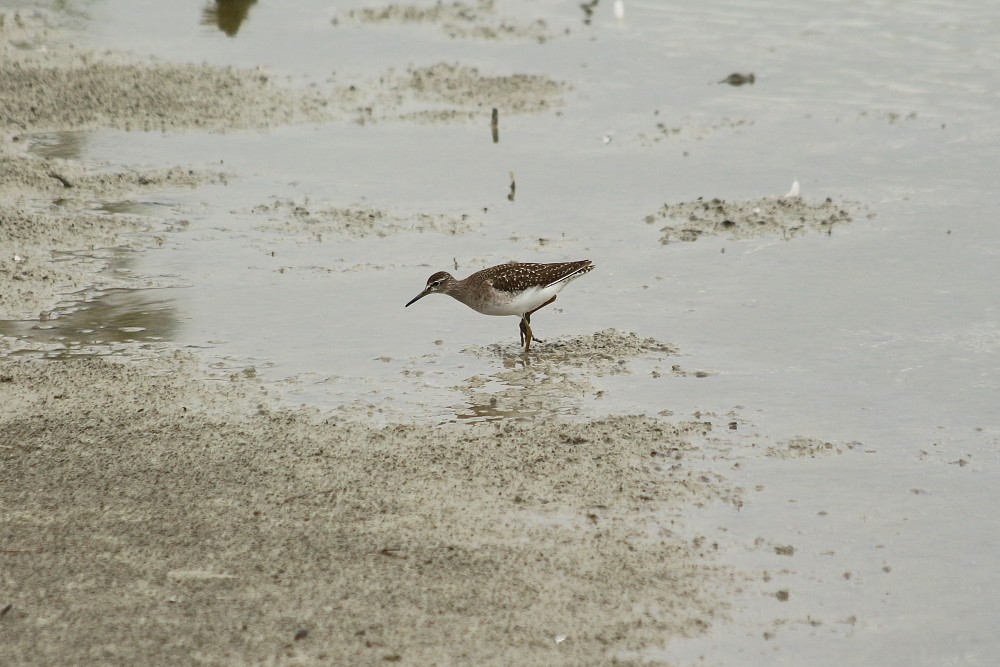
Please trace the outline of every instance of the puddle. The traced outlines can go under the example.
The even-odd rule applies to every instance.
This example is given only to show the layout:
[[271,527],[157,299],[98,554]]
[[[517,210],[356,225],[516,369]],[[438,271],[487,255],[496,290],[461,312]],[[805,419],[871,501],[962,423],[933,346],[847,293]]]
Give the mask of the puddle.
[[80,159],[84,153],[89,132],[81,131],[62,131],[64,132],[41,133],[33,134],[22,138],[29,153],[44,159],[56,159],[67,160]]
[[0,336],[6,337],[2,344],[7,354],[21,355],[30,354],[53,358],[115,354],[127,355],[145,344],[169,343],[175,340],[179,329],[178,314],[169,290],[110,290],[91,295],[86,301],[68,305],[61,309],[57,317],[40,321],[0,321]]
[[145,216],[153,216],[162,213],[157,204],[137,201],[119,201],[115,202],[108,202],[99,206],[97,210],[111,214]]

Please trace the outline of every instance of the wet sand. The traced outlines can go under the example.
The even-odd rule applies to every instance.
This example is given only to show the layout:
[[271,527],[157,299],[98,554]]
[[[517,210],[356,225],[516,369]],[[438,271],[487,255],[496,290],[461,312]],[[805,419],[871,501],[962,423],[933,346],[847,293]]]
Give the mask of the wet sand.
[[[700,633],[722,612],[736,575],[712,563],[711,546],[673,522],[691,504],[737,500],[729,484],[686,464],[704,424],[671,425],[636,416],[572,424],[535,420],[442,427],[425,423],[376,428],[359,416],[283,408],[252,375],[209,376],[194,357],[162,346],[112,357],[51,361],[30,357],[0,356],[0,431],[3,585],[0,638],[11,664],[107,664],[244,663],[294,659],[348,663],[578,664]],[[23,152],[24,135],[104,127],[130,130],[229,131],[328,117],[332,109],[350,115],[354,98],[285,89],[258,72],[130,61],[124,54],[82,53],[72,48],[48,14],[5,14],[0,187],[0,319],[58,319],[60,305],[93,289],[146,287],[141,277],[109,274],[113,252],[141,251],[170,235],[142,217],[95,212],[95,205],[163,187],[191,187],[224,181],[226,174],[186,168],[122,172]],[[558,85],[526,86],[520,80],[480,77],[474,69],[447,69],[478,80],[471,90],[511,91],[511,109],[546,109]],[[361,215],[362,227],[352,226],[351,211],[319,212],[332,233],[380,233],[375,216]],[[636,337],[604,333],[597,346],[629,355]],[[280,205],[278,227],[294,234],[303,212]],[[429,226],[466,226],[464,221],[427,219]],[[446,119],[465,109],[454,105],[436,113]],[[446,104],[449,98],[421,88],[421,95]],[[419,86],[419,73],[410,73],[408,86]],[[393,221],[378,217],[391,234]]]
[[349,664],[402,660],[411,665],[461,661],[479,664],[577,664],[700,632],[724,609],[724,592],[735,584],[732,573],[712,565],[712,546],[675,527],[672,519],[689,504],[733,499],[726,484],[686,464],[699,451],[690,441],[704,425],[671,426],[643,418],[623,417],[578,424],[503,422],[470,426],[400,425],[381,429],[304,410],[277,407],[253,378],[206,379],[193,358],[178,356],[128,362],[98,359],[57,362],[3,360],[0,380],[2,411],[4,604],[13,605],[0,626],[6,652],[19,664],[94,663],[165,664],[194,658],[209,663],[302,659]]

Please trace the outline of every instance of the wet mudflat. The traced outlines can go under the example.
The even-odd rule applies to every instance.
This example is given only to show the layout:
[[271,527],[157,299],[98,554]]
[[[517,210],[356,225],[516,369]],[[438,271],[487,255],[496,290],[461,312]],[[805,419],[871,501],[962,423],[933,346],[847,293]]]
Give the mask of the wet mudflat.
[[[4,10],[0,359],[5,587],[0,630],[17,663],[201,660],[205,663],[275,661],[546,663],[655,661],[683,664],[973,663],[997,652],[990,613],[996,575],[988,565],[1000,528],[986,509],[995,503],[999,324],[993,292],[999,248],[991,170],[998,140],[987,72],[999,71],[982,15],[924,2],[905,17],[862,5],[843,15],[779,3],[753,11],[708,5],[577,9],[501,3],[272,7],[238,2],[134,11],[127,3],[101,2],[74,9],[18,6]],[[598,265],[531,320],[543,343],[521,357],[513,318],[485,318],[442,296],[401,308],[437,269],[461,276],[500,262],[586,259]]]

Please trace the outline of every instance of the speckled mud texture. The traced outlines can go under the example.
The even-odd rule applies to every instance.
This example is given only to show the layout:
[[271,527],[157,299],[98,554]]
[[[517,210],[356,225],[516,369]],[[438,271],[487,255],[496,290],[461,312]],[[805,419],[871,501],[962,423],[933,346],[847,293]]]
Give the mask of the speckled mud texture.
[[[452,38],[491,40],[507,39],[518,40],[531,40],[542,43],[554,37],[545,22],[540,20],[525,23],[498,15],[495,0],[478,0],[474,2],[438,2],[432,5],[400,3],[346,11],[343,21],[377,25],[389,23],[405,25],[427,25],[436,27]],[[342,18],[334,18],[334,25],[339,24]]]
[[320,240],[328,234],[353,238],[382,237],[407,232],[453,235],[465,234],[475,229],[479,224],[468,215],[451,216],[416,212],[410,214],[394,213],[372,207],[358,206],[344,208],[315,206],[308,203],[283,200],[255,206],[251,213],[267,218],[257,227],[262,231],[280,232],[284,235],[305,240]]
[[16,663],[51,664],[89,663],[164,664],[195,654],[210,663],[275,659],[364,664],[401,660],[411,664],[579,664],[611,661],[618,651],[700,633],[724,609],[717,595],[737,584],[732,574],[713,565],[710,543],[679,531],[673,520],[687,505],[738,499],[729,485],[689,464],[704,425],[667,425],[641,417],[612,418],[582,424],[505,422],[449,427],[411,425],[379,428],[322,417],[319,413],[271,409],[259,384],[238,374],[223,382],[204,383],[194,359],[174,357],[130,364],[106,360],[4,361],[0,374],[0,455],[5,481],[0,487],[4,604],[12,605],[0,626],[4,650]]
[[[81,62],[69,68],[16,63],[0,69],[0,86],[6,92],[0,99],[0,112],[13,126],[28,129],[114,127],[126,130],[159,130],[199,127],[218,130],[279,124],[305,119],[322,120],[323,101],[300,99],[289,104],[286,93],[270,85],[267,75],[204,66],[159,65],[155,66]],[[79,104],[80,99],[92,99],[93,103]],[[220,100],[225,100],[225,107],[217,106]]]

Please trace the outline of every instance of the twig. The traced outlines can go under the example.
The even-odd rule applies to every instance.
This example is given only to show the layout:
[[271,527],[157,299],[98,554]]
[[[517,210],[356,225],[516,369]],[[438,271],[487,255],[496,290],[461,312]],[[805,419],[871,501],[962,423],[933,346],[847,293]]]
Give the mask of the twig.
[[72,183],[62,176],[54,172],[48,172],[49,176],[61,182],[64,187],[69,188],[75,187]]

